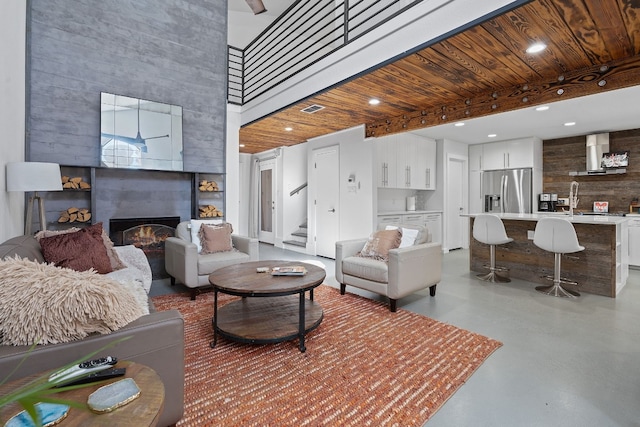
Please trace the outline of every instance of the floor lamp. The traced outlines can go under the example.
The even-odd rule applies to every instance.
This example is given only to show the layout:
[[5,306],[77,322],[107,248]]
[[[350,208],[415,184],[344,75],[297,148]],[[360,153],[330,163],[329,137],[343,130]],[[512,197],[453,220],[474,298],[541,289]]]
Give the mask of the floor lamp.
[[54,163],[34,162],[11,162],[6,164],[6,181],[7,191],[35,192],[30,198],[27,207],[27,211],[25,225],[25,235],[32,235],[32,226],[33,206],[37,201],[39,210],[40,222],[40,231],[46,230],[46,223],[44,205],[44,201],[37,191],[62,191],[61,174],[59,164]]

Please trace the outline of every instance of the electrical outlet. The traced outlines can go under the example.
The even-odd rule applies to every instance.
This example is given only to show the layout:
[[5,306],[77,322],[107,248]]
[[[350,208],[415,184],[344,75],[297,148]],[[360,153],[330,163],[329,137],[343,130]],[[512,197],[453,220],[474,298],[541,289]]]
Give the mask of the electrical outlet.
[[534,238],[534,231],[530,230],[528,230],[527,233],[527,237],[529,240],[533,240]]

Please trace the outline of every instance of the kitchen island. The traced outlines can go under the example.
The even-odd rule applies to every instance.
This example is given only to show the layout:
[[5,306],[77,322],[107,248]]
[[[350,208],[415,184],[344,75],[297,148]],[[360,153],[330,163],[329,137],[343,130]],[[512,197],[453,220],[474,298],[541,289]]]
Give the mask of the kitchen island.
[[[628,273],[627,218],[622,216],[570,215],[562,213],[538,213],[534,214],[495,214],[502,219],[508,236],[514,239],[511,243],[496,246],[496,266],[508,268],[510,277],[546,285],[553,283],[544,276],[553,276],[554,266],[554,254],[543,250],[533,244],[533,234],[538,220],[546,216],[556,216],[564,218],[573,223],[580,245],[586,247],[584,251],[563,255],[562,260],[562,277],[578,282],[577,286],[563,284],[567,289],[615,298],[626,283]],[[489,246],[475,240],[472,233],[475,214],[469,214],[470,219],[470,270],[477,272],[486,272],[490,253]]]

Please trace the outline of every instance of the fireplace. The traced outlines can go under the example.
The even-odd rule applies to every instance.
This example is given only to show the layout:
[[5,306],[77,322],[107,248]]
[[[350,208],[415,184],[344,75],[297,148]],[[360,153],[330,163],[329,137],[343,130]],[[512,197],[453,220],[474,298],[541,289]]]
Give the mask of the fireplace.
[[176,227],[180,221],[180,217],[173,217],[137,218],[114,218],[109,220],[109,236],[116,246],[125,245],[133,245],[143,250],[148,259],[152,271],[153,279],[161,279],[169,277],[164,266],[164,243],[167,238],[174,236]]

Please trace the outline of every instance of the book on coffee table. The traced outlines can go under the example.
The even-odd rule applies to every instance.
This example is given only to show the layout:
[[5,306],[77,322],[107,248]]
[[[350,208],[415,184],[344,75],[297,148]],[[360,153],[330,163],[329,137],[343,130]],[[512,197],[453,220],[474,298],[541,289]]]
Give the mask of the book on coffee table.
[[285,267],[273,267],[271,271],[271,275],[278,276],[296,276],[305,275],[307,271],[305,267],[301,266],[289,266]]

